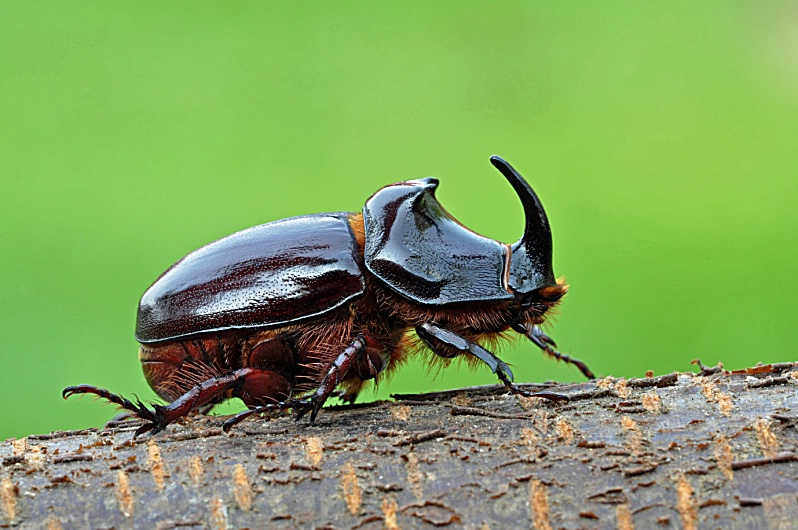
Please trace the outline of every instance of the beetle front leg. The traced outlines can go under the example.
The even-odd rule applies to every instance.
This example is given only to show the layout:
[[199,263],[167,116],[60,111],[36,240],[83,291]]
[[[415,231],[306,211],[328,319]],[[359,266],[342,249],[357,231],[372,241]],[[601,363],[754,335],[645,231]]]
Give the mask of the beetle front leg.
[[513,325],[514,330],[526,336],[535,344],[546,353],[557,359],[576,366],[588,379],[595,379],[595,376],[585,363],[577,359],[572,359],[567,355],[563,354],[556,350],[556,343],[549,336],[544,333],[538,325],[530,325],[521,323]]
[[473,355],[489,366],[493,373],[495,373],[508,391],[527,397],[536,397],[553,400],[568,400],[566,396],[557,393],[545,392],[530,393],[520,389],[513,383],[513,374],[508,365],[494,354],[477,344],[453,332],[430,323],[424,323],[416,326],[416,334],[435,352],[436,341],[445,344],[465,353]]

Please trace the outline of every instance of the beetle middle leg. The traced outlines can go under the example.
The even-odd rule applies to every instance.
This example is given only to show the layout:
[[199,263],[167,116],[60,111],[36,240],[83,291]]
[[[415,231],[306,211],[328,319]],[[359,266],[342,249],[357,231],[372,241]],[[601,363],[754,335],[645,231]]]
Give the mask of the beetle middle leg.
[[292,400],[258,406],[239,413],[224,423],[223,429],[227,431],[233,426],[251,415],[269,410],[290,408],[294,409],[297,421],[310,411],[310,424],[314,423],[318,413],[326,401],[336,388],[347,376],[352,370],[361,379],[365,380],[375,378],[385,368],[385,362],[380,353],[379,342],[361,334],[356,337],[333,361],[321,382],[309,399],[299,400]]
[[307,413],[311,412],[310,423],[314,423],[316,416],[326,400],[347,375],[351,368],[355,368],[359,377],[363,379],[375,378],[384,367],[384,363],[378,353],[374,355],[369,355],[366,337],[361,334],[356,337],[337,357],[333,362],[323,380],[315,391],[302,407],[298,408],[296,418],[299,419]]
[[439,350],[439,344],[447,345],[460,351],[474,356],[484,362],[499,379],[510,392],[528,397],[536,397],[553,400],[568,400],[567,396],[561,394],[545,392],[530,393],[520,389],[513,383],[513,374],[508,365],[494,354],[478,344],[463,337],[449,330],[430,323],[423,323],[416,326],[416,333],[435,353]]

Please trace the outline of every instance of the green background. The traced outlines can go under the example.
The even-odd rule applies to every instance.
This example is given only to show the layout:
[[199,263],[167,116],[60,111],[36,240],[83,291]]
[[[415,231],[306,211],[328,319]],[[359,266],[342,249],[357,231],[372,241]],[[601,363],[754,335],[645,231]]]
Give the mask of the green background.
[[[465,225],[485,235],[512,243],[522,233],[522,210],[510,187],[488,163],[490,154],[502,154],[530,180],[546,206],[553,227],[556,271],[573,286],[550,332],[564,352],[585,360],[598,375],[632,376],[689,369],[693,357],[732,368],[794,359],[798,207],[798,8],[794,2],[457,2],[4,2],[0,8],[0,258],[1,438],[103,424],[115,411],[89,398],[61,401],[60,390],[70,384],[89,383],[149,399],[132,334],[138,297],[165,268],[194,248],[245,227],[304,213],[359,209],[369,195],[387,183],[430,175],[440,177],[439,200]],[[377,395],[495,383],[489,371],[454,367],[436,375],[421,362],[404,369]],[[577,370],[548,360],[529,342],[503,349],[519,381],[580,380]]]

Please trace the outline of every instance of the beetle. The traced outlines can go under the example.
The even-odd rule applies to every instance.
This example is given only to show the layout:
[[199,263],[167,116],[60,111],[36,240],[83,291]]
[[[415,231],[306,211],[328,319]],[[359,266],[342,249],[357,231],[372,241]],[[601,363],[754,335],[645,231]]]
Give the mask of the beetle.
[[543,392],[530,394],[514,386],[511,368],[481,344],[494,343],[514,331],[527,337],[548,355],[575,365],[589,380],[595,377],[585,364],[555,350],[556,344],[539,327],[568,290],[566,283],[553,275],[551,230],[543,206],[528,182],[505,160],[496,155],[489,159],[513,187],[523,206],[526,224],[522,237],[512,246],[487,238],[465,228],[442,207],[434,195],[439,181],[433,177],[395,183],[380,189],[367,200],[361,213],[337,212],[294,217],[249,228],[211,243],[185,256],[162,274],[143,295],[139,303],[135,336],[140,345],[139,356],[147,383],[169,404],[149,407],[92,385],[67,386],[62,397],[92,393],[147,421],[134,435],[160,432],[169,424],[195,410],[205,411],[227,398],[240,398],[248,408],[225,422],[225,431],[251,414],[272,409],[293,409],[297,420],[309,412],[311,424],[334,389],[341,388],[344,401],[353,401],[367,381],[389,374],[415,353],[432,351],[430,360],[463,357],[474,364],[485,363],[511,393],[556,399],[564,396]]

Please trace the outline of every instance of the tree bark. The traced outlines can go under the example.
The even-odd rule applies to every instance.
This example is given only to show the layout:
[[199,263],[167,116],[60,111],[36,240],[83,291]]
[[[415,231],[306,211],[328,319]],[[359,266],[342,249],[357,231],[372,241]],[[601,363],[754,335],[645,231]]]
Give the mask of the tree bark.
[[558,392],[570,399],[555,402],[506,394],[500,386],[478,387],[436,393],[395,396],[396,400],[323,409],[314,427],[285,415],[247,419],[226,436],[221,429],[222,418],[195,416],[149,439],[131,440],[137,424],[117,422],[106,428],[32,436],[0,443],[0,526],[31,528],[433,528],[621,528],[794,528],[798,517],[798,454],[796,446],[798,364],[786,363],[730,372],[702,367],[701,374],[681,373],[641,379],[603,379],[580,384],[520,386],[526,390]]

